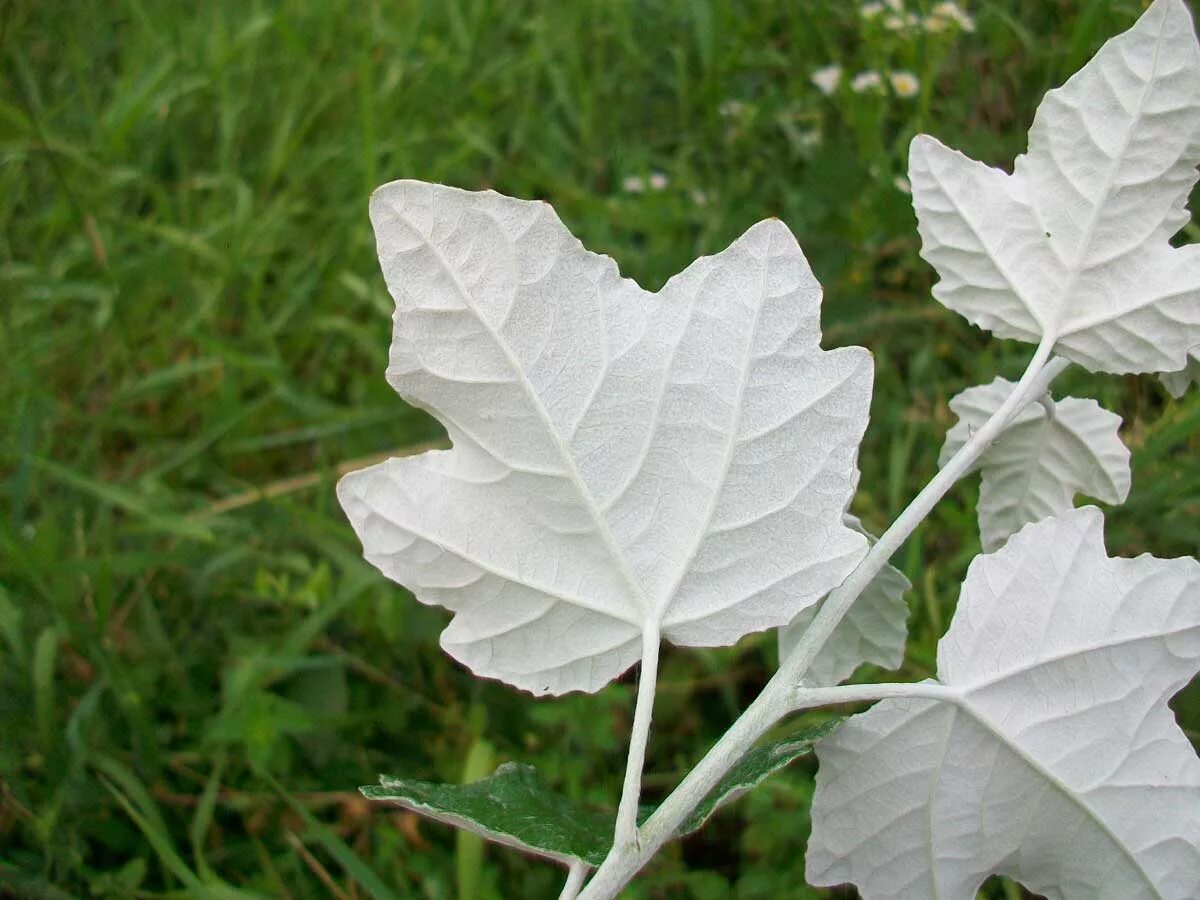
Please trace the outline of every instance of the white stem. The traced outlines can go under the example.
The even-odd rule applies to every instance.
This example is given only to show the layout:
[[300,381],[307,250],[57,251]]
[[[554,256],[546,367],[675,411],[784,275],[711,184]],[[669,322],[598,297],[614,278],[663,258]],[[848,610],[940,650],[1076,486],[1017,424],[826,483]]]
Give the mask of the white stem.
[[960,695],[951,688],[933,681],[917,683],[885,683],[837,686],[824,688],[798,688],[793,691],[790,712],[836,704],[870,701],[892,698],[915,698],[941,700],[954,700]]
[[806,632],[758,696],[638,831],[639,843],[634,851],[617,843],[580,896],[580,900],[611,900],[675,833],[686,816],[771,726],[793,709],[797,685],[833,631],[859,595],[959,478],[963,477],[1020,410],[1044,393],[1052,380],[1069,365],[1064,359],[1050,360],[1054,341],[1044,339],[1038,346],[1018,384],[1000,408],[966,442],[905,509],[842,584],[825,599]]
[[566,882],[559,896],[559,900],[575,900],[584,882],[588,867],[582,860],[575,860],[570,864]]
[[614,848],[633,849],[638,845],[638,826],[637,819],[643,770],[656,690],[658,663],[661,639],[657,626],[646,630],[643,635],[643,647],[639,682],[625,775],[616,821],[614,839]]
[[1042,405],[1048,422],[1053,422],[1056,416],[1056,407],[1053,399],[1048,390],[1038,398],[1038,402]]
[[1054,342],[1042,341],[1014,390],[1000,407],[945,464],[884,533],[846,580],[823,601],[810,626],[787,658],[782,661],[777,676],[797,684],[838,624],[861,593],[953,485],[968,472],[1019,411],[1045,393],[1051,380],[1063,371],[1069,364],[1066,360],[1056,359],[1048,363]]

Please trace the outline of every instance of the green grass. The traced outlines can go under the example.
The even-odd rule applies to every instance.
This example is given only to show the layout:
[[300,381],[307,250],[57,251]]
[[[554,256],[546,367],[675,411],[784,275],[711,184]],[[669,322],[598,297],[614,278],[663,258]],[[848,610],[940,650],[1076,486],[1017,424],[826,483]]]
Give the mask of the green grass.
[[[976,3],[977,33],[903,37],[859,23],[853,4],[620,0],[601,2],[325,2],[0,0],[0,492],[0,897],[554,898],[561,874],[498,848],[479,849],[445,829],[363,801],[354,791],[381,771],[454,781],[486,759],[528,761],[573,798],[615,804],[632,704],[629,679],[596,696],[541,701],[469,676],[436,648],[445,614],[421,606],[368,568],[331,493],[337,464],[439,438],[438,426],[403,405],[383,383],[391,306],[374,260],[365,200],[377,183],[404,176],[548,199],[588,246],[615,255],[624,272],[655,288],[697,254],[714,252],[758,219],[776,214],[794,229],[825,286],[826,345],[860,343],[874,350],[879,371],[856,511],[880,529],[931,474],[950,418],[945,401],[965,386],[1018,371],[1030,348],[989,339],[931,301],[908,198],[896,185],[910,135],[925,129],[980,158],[1005,165],[1021,148],[1036,101],[1138,14],[1136,0],[989,1]],[[800,764],[717,817],[704,833],[670,849],[629,894],[637,898],[799,898],[848,895],[802,887],[811,769]],[[1194,555],[1200,545],[1200,401],[1171,402],[1153,378],[1100,379],[1073,371],[1063,383],[1123,414],[1134,452],[1134,494],[1109,520],[1112,551]],[[647,780],[653,798],[668,790],[770,675],[773,641],[756,636],[729,650],[667,653]],[[926,676],[976,540],[971,482],[956,490],[897,558],[912,576],[913,642],[904,677]],[[907,68],[923,79],[920,97],[823,96],[808,82],[812,71],[835,60],[849,70]],[[666,189],[628,192],[624,180],[666,174]],[[1178,703],[1186,728],[1200,729],[1200,697]],[[257,489],[271,494],[262,502],[221,503]]]

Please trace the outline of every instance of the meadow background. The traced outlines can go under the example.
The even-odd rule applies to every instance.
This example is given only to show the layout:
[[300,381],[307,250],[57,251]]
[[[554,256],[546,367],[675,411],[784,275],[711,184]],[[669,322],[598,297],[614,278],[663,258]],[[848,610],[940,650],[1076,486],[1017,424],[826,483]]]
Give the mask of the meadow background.
[[[932,301],[904,180],[908,138],[923,129],[981,159],[1006,166],[1022,148],[1036,102],[1141,12],[1140,0],[979,0],[959,19],[909,0],[901,19],[847,2],[424,0],[354,2],[229,0],[0,0],[0,897],[552,899],[562,883],[555,869],[361,799],[354,789],[382,772],[450,782],[479,776],[504,759],[531,762],[571,797],[611,807],[618,793],[633,694],[631,676],[597,695],[541,701],[470,676],[436,648],[446,613],[423,607],[368,567],[332,493],[339,465],[440,439],[438,425],[403,405],[383,381],[392,306],[377,269],[365,203],[375,185],[402,176],[547,199],[588,247],[614,255],[624,272],[651,287],[771,214],[793,228],[825,287],[825,346],[859,343],[874,351],[878,374],[855,511],[879,531],[931,475],[950,416],[945,401],[966,386],[1019,372],[1032,348],[990,339]],[[803,886],[803,854],[813,768],[802,762],[719,814],[704,833],[670,847],[628,894],[632,898],[851,898]],[[1154,377],[1097,377],[1071,370],[1060,386],[1119,411],[1133,456],[1134,492],[1108,519],[1111,551],[1194,555],[1200,546],[1200,399],[1171,400]],[[755,693],[774,667],[774,639],[757,635],[728,650],[667,652],[646,778],[651,799],[669,789]],[[956,489],[895,559],[910,575],[913,642],[901,678],[928,676],[968,560],[978,551],[973,479]],[[1200,730],[1200,695],[1175,702],[1190,735]],[[843,67],[841,82],[828,97],[811,78],[829,64]],[[1021,896],[996,880],[987,897]]]

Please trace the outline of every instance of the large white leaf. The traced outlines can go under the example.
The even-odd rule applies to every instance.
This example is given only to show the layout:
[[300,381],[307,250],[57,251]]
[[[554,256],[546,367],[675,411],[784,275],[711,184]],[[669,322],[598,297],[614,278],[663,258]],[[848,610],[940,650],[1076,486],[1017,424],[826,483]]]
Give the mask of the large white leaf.
[[[807,686],[832,686],[847,680],[863,663],[870,663],[885,669],[897,669],[903,661],[907,636],[908,607],[903,595],[912,587],[907,576],[888,563],[879,572],[835,628],[809,667],[803,680]],[[786,657],[803,636],[819,608],[819,603],[801,612],[793,622],[778,631],[779,658]],[[846,524],[866,537],[872,544],[877,540],[865,530],[856,516],[846,514]]]
[[[983,472],[978,511],[983,549],[995,550],[1024,525],[1072,509],[1077,492],[1112,504],[1124,502],[1130,487],[1130,453],[1117,435],[1122,419],[1089,399],[1067,398],[1056,401],[1047,398],[1024,408],[974,466]],[[944,465],[1008,398],[1016,384],[999,377],[989,384],[969,388],[952,399],[949,405],[960,421],[948,432],[939,463]]]
[[841,581],[865,552],[865,540],[841,522],[856,476],[857,448],[867,420],[872,374],[871,356],[862,348],[820,350],[820,288],[790,231],[778,220],[762,221],[717,256],[699,259],[655,294],[621,278],[612,259],[585,251],[547,204],[414,182],[395,182],[378,190],[370,203],[383,273],[397,305],[388,379],[400,394],[444,422],[454,449],[393,460],[345,477],[338,496],[362,540],[367,559],[426,603],[442,605],[457,614],[442,636],[443,648],[475,671],[541,694],[598,689],[639,659],[644,632],[686,645],[729,645],[746,633],[781,626]]
[[1017,158],[1012,176],[973,160],[922,134],[912,141],[909,175],[923,243],[922,255],[942,276],[933,293],[943,304],[1000,336],[1038,342],[1045,336],[1054,341],[1056,352],[1093,370],[1112,372],[1172,372],[1184,368],[1188,349],[1200,345],[1200,247],[1171,248],[1167,240],[1189,220],[1185,205],[1200,159],[1200,54],[1189,13],[1182,0],[1157,0],[1131,30],[1109,41],[1083,69],[1042,101],[1030,132],[1028,153]]
[[948,700],[887,700],[852,718],[818,746],[820,763],[807,863],[808,878],[816,885],[854,882],[867,900],[970,900],[993,872],[1017,879],[1037,894],[1069,900],[1196,900],[1200,892],[1200,763],[1166,703],[1200,667],[1200,565],[1194,559],[1109,559],[1103,546],[1103,515],[1093,507],[1027,526],[995,554],[978,557],[970,567],[952,625],[938,647],[938,679],[947,689]]

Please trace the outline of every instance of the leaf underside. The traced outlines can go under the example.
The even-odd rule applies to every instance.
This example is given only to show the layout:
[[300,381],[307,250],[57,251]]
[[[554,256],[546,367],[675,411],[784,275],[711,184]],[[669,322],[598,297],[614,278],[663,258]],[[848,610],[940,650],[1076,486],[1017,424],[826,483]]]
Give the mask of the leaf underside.
[[[546,786],[532,766],[506,762],[487,778],[463,786],[383,777],[379,785],[360,788],[369,799],[393,802],[427,817],[480,834],[489,840],[567,864],[576,859],[597,867],[611,849],[614,815],[578,804]],[[700,828],[717,809],[737,798],[795,760],[810,753],[815,742],[828,735],[840,720],[836,720],[754,748],[733,768],[684,821],[679,832],[683,836]],[[653,807],[642,807],[639,818],[643,820],[653,812]]]
[[861,348],[820,349],[820,287],[790,231],[778,220],[761,221],[720,254],[699,259],[654,294],[621,277],[612,260],[584,250],[547,204],[417,182],[396,182],[380,188],[370,201],[381,265],[397,307],[387,380],[408,401],[433,413],[446,427],[454,449],[390,461],[345,476],[337,492],[371,562],[425,603],[441,605],[456,615],[441,637],[442,648],[480,675],[500,679],[539,695],[598,690],[641,657],[643,636],[657,634],[678,645],[717,646],[784,624],[841,582],[865,552],[865,540],[841,523],[857,477],[857,451],[867,420],[872,378],[871,355]]
[[[897,669],[903,661],[907,636],[908,607],[903,595],[912,587],[906,576],[891,564],[884,566],[857,599],[826,641],[805,674],[803,683],[810,686],[832,686],[845,681],[865,662],[885,669]],[[779,656],[782,661],[803,636],[819,609],[819,604],[803,612],[789,625],[778,631]],[[866,537],[872,545],[877,540],[866,531],[856,517],[847,514],[845,518],[848,525]]]
[[[978,512],[983,549],[992,552],[1026,524],[1071,510],[1079,492],[1110,504],[1123,503],[1131,487],[1130,454],[1118,435],[1121,418],[1099,406],[1095,400],[1070,398],[1054,401],[1046,397],[1043,403],[1032,403],[1020,412],[974,466],[983,473]],[[949,405],[960,421],[948,432],[938,465],[944,465],[1008,398],[1016,384],[997,377],[992,383],[967,389],[952,399]]]
[[1047,94],[1034,117],[1027,153],[1017,158],[1012,175],[973,160],[922,134],[912,141],[910,178],[925,258],[941,275],[933,294],[940,302],[998,336],[1036,342],[1051,339],[1058,353],[1096,372],[1177,372],[1185,367],[1189,350],[1200,346],[1200,246],[1173,248],[1168,240],[1189,221],[1186,205],[1200,159],[1200,50],[1184,0],[1157,0],[1131,30],[1111,40],[1062,87]]
[[866,900],[927,898],[969,900],[992,873],[1017,879],[1035,893],[1066,900],[1195,900],[1200,888],[1200,761],[1166,703],[1200,669],[1200,563],[1192,559],[1109,559],[1103,545],[1103,516],[1096,508],[1084,508],[1025,527],[998,552],[977,557],[968,573],[954,618],[938,649],[938,680],[951,691],[949,700],[886,700],[848,721],[816,748],[820,762],[807,861],[808,878],[815,886],[854,882]]

